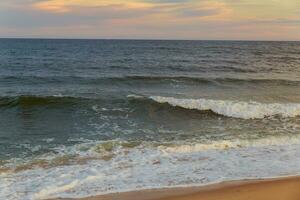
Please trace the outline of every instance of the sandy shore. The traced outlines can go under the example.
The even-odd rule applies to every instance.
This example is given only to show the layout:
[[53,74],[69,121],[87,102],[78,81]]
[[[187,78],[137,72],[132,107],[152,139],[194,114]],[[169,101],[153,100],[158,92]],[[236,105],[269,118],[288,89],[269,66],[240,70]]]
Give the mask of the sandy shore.
[[244,181],[240,181],[230,182],[201,187],[178,188],[170,189],[166,189],[148,190],[133,192],[118,193],[114,194],[84,198],[80,200],[300,200],[300,177],[289,177],[291,178],[274,179],[266,180]]

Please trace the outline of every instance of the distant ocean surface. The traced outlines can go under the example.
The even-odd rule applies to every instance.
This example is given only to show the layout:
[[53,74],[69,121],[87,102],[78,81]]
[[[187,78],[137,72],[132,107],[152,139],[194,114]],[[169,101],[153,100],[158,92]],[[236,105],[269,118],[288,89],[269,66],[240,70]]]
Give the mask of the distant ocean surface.
[[300,42],[178,41],[80,40],[0,39],[0,199],[13,200],[41,199],[61,197],[82,197],[124,191],[181,186],[202,185],[231,180],[251,179],[293,175],[300,174]]

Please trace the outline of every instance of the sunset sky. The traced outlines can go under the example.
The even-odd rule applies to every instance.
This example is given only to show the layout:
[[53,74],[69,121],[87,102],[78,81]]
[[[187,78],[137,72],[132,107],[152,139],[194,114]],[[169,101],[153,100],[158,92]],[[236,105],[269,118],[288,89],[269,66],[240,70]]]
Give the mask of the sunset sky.
[[28,37],[51,38],[119,38],[124,39],[128,38],[133,39],[226,39],[249,40],[300,40],[300,0],[0,0],[0,37]]

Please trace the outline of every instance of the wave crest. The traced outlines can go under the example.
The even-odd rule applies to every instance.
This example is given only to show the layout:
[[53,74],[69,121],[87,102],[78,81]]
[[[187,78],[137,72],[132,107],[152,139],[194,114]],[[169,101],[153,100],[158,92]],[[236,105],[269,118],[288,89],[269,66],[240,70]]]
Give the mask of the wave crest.
[[245,119],[261,119],[266,117],[275,116],[277,115],[283,117],[295,117],[300,115],[300,104],[292,103],[283,104],[279,103],[272,103],[270,104],[254,102],[248,102],[236,101],[222,100],[200,99],[180,99],[172,97],[152,96],[149,98],[156,102],[161,103],[167,103],[172,106],[179,107],[187,109],[194,109],[203,111],[206,110],[210,110],[215,113],[221,115],[229,117]]

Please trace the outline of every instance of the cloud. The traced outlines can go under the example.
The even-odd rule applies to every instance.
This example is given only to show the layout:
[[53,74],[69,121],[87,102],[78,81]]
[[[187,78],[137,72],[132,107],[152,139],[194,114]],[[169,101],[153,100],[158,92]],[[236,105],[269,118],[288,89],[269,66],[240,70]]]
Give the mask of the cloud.
[[43,11],[60,13],[69,12],[77,12],[81,9],[92,9],[105,7],[116,8],[121,8],[126,9],[131,12],[136,12],[139,10],[144,12],[147,14],[151,14],[155,12],[159,12],[162,14],[166,13],[169,14],[177,14],[188,17],[189,16],[195,17],[196,16],[201,16],[212,15],[218,13],[220,9],[220,5],[224,5],[224,3],[217,3],[213,1],[207,0],[198,1],[184,0],[131,0],[127,1],[113,0],[108,1],[106,0],[101,0],[97,1],[91,0],[68,0],[70,1],[62,0],[43,0],[41,1],[37,1],[31,5],[32,7],[38,10],[43,10]]
[[149,3],[145,3],[141,1],[127,1],[107,0],[101,0],[97,1],[91,0],[67,0],[69,1],[63,0],[47,0],[43,1],[35,2],[32,6],[37,9],[46,11],[51,12],[69,12],[76,10],[76,8],[87,8],[111,6],[120,6],[125,7],[129,9],[138,8],[142,9],[151,6],[151,4]]
[[300,14],[299,10],[300,4],[300,0],[288,0],[284,1],[278,0],[125,0],[7,0],[0,0],[0,36],[16,36],[63,37],[79,37],[110,38],[155,38],[218,39],[273,38],[300,38]]

